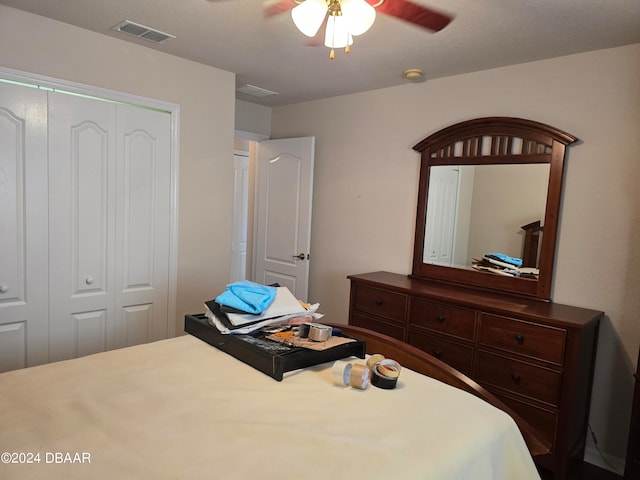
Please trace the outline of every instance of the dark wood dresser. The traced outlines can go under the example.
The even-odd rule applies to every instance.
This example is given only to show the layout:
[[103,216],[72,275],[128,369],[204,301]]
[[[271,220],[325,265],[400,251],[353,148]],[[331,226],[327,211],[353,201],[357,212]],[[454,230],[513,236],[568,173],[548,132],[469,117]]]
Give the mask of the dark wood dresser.
[[387,272],[374,272],[349,276],[351,283],[349,324],[374,330],[402,340],[431,354],[472,378],[503,401],[543,434],[552,444],[550,454],[535,458],[537,464],[552,471],[556,480],[563,479],[571,458],[582,459],[585,445],[598,326],[603,312],[435,282]]

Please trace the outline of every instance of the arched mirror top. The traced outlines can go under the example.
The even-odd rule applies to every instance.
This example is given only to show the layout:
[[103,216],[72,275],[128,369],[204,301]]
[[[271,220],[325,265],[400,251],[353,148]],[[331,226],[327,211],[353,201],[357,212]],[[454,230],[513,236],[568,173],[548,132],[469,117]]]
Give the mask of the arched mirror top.
[[[566,146],[576,141],[575,137],[554,127],[530,120],[508,117],[489,117],[470,120],[447,127],[427,137],[413,147],[421,156],[421,163],[412,276],[549,300],[553,273],[558,220]],[[518,268],[496,264],[505,260]]]

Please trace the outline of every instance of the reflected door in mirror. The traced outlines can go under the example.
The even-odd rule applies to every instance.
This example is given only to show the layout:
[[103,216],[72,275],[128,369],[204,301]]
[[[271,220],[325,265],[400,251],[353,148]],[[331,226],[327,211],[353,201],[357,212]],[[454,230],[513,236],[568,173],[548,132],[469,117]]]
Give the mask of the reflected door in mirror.
[[458,212],[459,167],[455,166],[444,166],[432,170],[430,179],[429,192],[429,199],[425,232],[424,262],[434,264],[450,266],[454,264],[454,245]]

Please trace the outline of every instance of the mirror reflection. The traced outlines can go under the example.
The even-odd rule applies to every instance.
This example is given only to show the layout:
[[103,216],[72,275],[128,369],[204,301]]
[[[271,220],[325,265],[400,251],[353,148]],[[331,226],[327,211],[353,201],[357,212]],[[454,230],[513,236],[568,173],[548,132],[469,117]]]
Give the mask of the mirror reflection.
[[[549,164],[454,165],[432,166],[430,170],[423,256],[423,263],[469,269],[484,270],[506,275],[536,278],[539,259],[539,248],[541,237],[539,226],[544,224],[550,168]],[[520,268],[510,269],[491,261],[491,254],[505,255],[494,260],[514,260],[505,262]]]

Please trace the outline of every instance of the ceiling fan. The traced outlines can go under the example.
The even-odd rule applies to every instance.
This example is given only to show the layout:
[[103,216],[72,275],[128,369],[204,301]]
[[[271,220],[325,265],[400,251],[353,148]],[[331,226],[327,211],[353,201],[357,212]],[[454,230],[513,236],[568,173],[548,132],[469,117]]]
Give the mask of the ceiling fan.
[[366,32],[372,25],[378,12],[400,19],[435,32],[442,30],[452,21],[453,17],[424,6],[417,4],[410,0],[280,0],[266,7],[265,15],[269,17],[290,11],[294,24],[306,36],[315,38],[323,24],[325,32],[324,45],[331,48],[330,58],[334,59],[334,48],[344,48],[347,54],[353,41],[353,37]]

